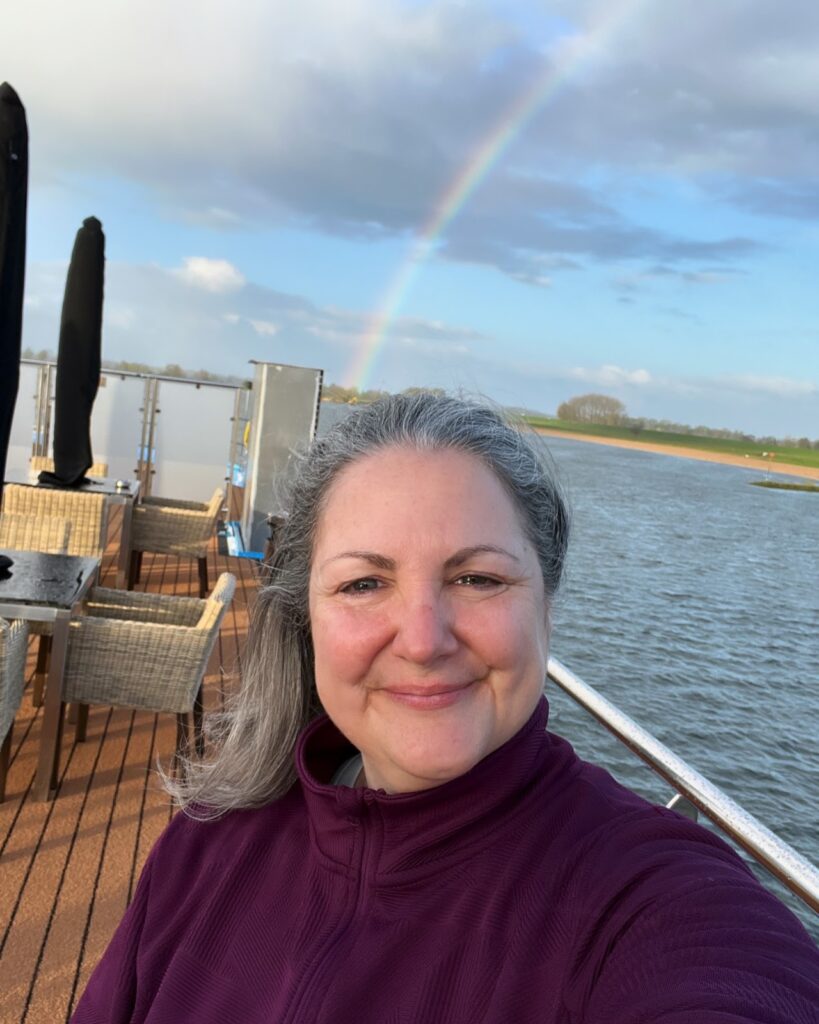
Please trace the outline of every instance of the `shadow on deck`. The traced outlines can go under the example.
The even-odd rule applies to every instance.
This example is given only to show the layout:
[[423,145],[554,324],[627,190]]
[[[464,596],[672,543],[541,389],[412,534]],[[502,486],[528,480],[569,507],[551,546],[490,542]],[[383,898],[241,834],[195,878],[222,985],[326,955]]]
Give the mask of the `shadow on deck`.
[[[128,904],[150,848],[174,812],[169,799],[160,788],[154,769],[158,756],[168,766],[175,747],[176,716],[101,707],[90,708],[86,743],[75,744],[73,726],[65,724],[57,797],[49,803],[37,803],[32,797],[43,708],[32,707],[31,686],[36,647],[32,642],[27,669],[29,678],[24,700],[16,718],[5,802],[0,806],[0,1019],[5,1024],[50,1024],[67,1021],[93,969]],[[236,596],[223,621],[219,639],[205,675],[205,710],[219,706],[232,680],[239,676],[248,622],[248,611],[256,590],[255,562],[218,555],[214,540],[207,564],[211,586],[223,570],[237,575]],[[198,596],[196,562],[146,554],[139,590],[187,596]],[[114,547],[110,546],[103,563],[101,583],[114,586]]]

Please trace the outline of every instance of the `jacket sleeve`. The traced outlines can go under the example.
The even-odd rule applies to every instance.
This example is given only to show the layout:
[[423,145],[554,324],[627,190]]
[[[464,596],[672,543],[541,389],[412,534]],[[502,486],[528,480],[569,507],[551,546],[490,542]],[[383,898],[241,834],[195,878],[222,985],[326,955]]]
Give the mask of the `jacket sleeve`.
[[819,1020],[819,954],[797,922],[785,920],[777,908],[765,906],[765,900],[716,885],[705,885],[654,905],[629,924],[618,937],[601,970],[589,1000],[584,1021],[593,1024],[616,1021],[620,1024],[817,1024]]
[[576,980],[573,1020],[587,1024],[767,1024],[817,1024],[819,1020],[819,951],[795,916],[756,880],[741,860],[717,838],[695,826],[683,825],[675,840],[676,854],[671,854],[668,844],[655,838],[631,849],[630,865],[621,858],[610,873],[621,877],[598,883],[594,931],[585,933]]
[[131,1024],[139,994],[138,955],[148,910],[152,876],[157,855],[156,845],[146,862],[133,898],[108,947],[93,972],[71,1019],[71,1024]]

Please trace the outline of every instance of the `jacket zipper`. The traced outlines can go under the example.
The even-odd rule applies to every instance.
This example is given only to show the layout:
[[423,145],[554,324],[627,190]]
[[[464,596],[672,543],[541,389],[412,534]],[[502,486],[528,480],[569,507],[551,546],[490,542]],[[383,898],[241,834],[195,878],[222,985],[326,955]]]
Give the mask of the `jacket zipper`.
[[367,810],[366,816],[362,814],[358,827],[361,835],[357,882],[349,910],[341,919],[328,939],[313,968],[304,974],[290,1012],[284,1015],[282,1024],[303,1024],[314,1019],[309,1016],[309,998],[311,991],[318,987],[322,990],[317,1006],[322,1005],[326,991],[326,985],[322,984],[333,962],[333,955],[342,940],[350,930],[362,903],[370,871],[370,854],[376,843],[375,837],[367,834],[372,830],[366,828],[367,821],[373,814],[374,794],[365,790],[363,797]]

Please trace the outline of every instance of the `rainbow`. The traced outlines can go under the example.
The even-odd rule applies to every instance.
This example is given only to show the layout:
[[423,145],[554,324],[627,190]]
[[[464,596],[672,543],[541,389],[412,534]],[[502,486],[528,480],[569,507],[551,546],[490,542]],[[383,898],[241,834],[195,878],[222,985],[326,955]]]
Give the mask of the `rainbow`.
[[567,40],[554,60],[505,111],[474,150],[434,205],[432,215],[415,235],[408,254],[389,283],[372,316],[342,379],[345,385],[365,390],[377,358],[386,341],[389,326],[405,299],[420,268],[434,250],[442,234],[528,123],[595,54],[610,44],[618,28],[629,19],[647,0],[610,0],[599,5],[604,12],[583,35]]

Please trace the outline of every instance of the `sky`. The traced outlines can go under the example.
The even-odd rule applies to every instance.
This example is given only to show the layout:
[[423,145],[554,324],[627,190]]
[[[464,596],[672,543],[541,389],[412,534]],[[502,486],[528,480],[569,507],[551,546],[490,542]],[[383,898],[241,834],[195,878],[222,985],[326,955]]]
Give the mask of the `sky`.
[[697,6],[685,0],[252,0],[30,0],[6,6],[0,38],[0,78],[13,84],[26,108],[31,138],[24,346],[56,350],[66,267],[76,231],[86,216],[98,216],[107,235],[103,357],[251,376],[250,359],[322,367],[327,382],[392,390],[427,384],[483,394],[502,404],[553,413],[561,401],[592,390],[618,397],[631,415],[779,436],[819,438],[819,131],[819,5],[813,0],[721,0]]

